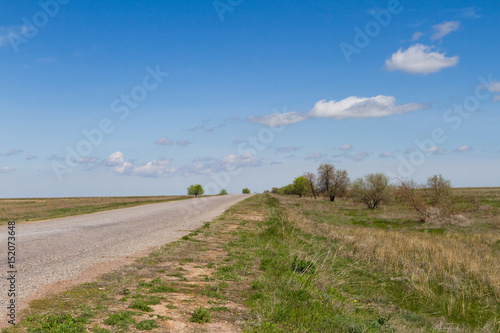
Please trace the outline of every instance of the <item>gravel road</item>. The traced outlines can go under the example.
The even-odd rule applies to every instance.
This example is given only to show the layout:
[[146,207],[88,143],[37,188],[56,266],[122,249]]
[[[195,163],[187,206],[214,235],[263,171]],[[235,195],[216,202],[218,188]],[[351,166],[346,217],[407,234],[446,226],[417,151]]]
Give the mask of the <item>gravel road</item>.
[[[25,305],[22,301],[32,297],[44,287],[66,280],[74,279],[96,266],[127,258],[176,240],[223,213],[227,209],[250,195],[227,195],[154,204],[45,221],[16,224],[16,238],[16,306]],[[1,308],[0,313],[2,319],[6,318],[6,308],[9,302],[8,291],[10,284],[7,280],[8,265],[7,260],[7,245],[8,230],[6,225],[1,227],[0,248],[3,264],[0,297]]]

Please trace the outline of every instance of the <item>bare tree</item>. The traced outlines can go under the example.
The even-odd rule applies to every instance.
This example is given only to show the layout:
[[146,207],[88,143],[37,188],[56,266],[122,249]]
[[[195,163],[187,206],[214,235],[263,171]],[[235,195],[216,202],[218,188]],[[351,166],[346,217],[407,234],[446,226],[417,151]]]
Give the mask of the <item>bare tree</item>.
[[398,197],[404,202],[408,203],[411,207],[415,209],[418,215],[420,222],[425,222],[427,218],[427,206],[424,200],[423,195],[424,186],[418,184],[412,180],[399,180],[399,184],[396,189]]
[[317,198],[316,195],[316,175],[310,172],[308,172],[304,174],[304,176],[307,180],[309,183],[311,191],[315,199]]
[[435,175],[428,178],[427,181],[426,191],[430,204],[434,206],[446,203],[450,199],[451,195],[451,181],[447,180],[441,175]]
[[350,180],[348,176],[347,171],[343,170],[336,170],[332,164],[321,164],[318,169],[318,180],[317,180],[319,192],[326,194],[330,199],[333,202],[337,196],[341,196],[346,194],[348,190],[350,184]]
[[389,177],[381,173],[375,174],[369,174],[364,176],[364,178],[359,178],[354,181],[351,188],[351,195],[354,199],[356,201],[366,204],[368,208],[373,209],[377,207],[381,202],[386,202],[390,200],[391,193],[391,189]]

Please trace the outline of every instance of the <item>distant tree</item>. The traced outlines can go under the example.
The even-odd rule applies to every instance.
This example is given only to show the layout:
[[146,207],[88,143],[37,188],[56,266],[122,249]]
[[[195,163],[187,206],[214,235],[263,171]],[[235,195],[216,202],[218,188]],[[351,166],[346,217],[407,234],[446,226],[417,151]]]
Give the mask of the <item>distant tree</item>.
[[351,182],[349,177],[347,171],[343,170],[336,170],[335,172],[333,181],[332,186],[328,194],[329,197],[332,202],[335,200],[335,197],[341,197],[346,195],[348,191]]
[[336,170],[332,164],[322,164],[318,169],[318,177],[317,181],[318,185],[318,190],[328,196],[333,203],[336,197],[345,195],[348,191],[349,186],[350,182],[347,171],[343,170]]
[[222,189],[219,194],[220,195],[226,195],[229,193],[224,189]]
[[301,197],[307,193],[308,180],[303,176],[300,176],[296,178],[295,179],[292,185],[293,185],[293,188],[294,194],[299,195],[299,197]]
[[447,180],[441,175],[434,175],[427,179],[426,190],[427,196],[430,204],[434,206],[446,203],[451,197],[451,181]]
[[280,189],[277,187],[273,187],[271,191],[271,193],[278,194]]
[[192,185],[187,188],[188,195],[192,195],[196,196],[204,194],[204,191],[202,186],[198,184],[194,185]]
[[316,184],[317,180],[316,179],[316,175],[310,172],[306,172],[304,176],[307,180],[309,183],[309,187],[315,199],[316,199]]
[[386,202],[390,200],[391,193],[391,189],[389,177],[381,173],[374,174],[369,174],[364,176],[364,178],[358,178],[352,183],[351,190],[351,195],[355,201],[366,204],[368,208],[373,209],[377,207],[382,202]]
[[251,193],[249,189],[248,188],[244,188],[242,191],[243,194],[250,194]]
[[332,164],[328,164],[324,163],[326,164],[321,164],[318,168],[317,186],[320,193],[327,193],[331,190],[330,189],[332,186],[335,170],[334,166]]
[[412,180],[399,180],[399,184],[396,188],[396,195],[401,201],[406,203],[410,205],[417,213],[420,222],[425,222],[427,218],[427,206],[424,199],[423,194],[424,186],[418,184]]

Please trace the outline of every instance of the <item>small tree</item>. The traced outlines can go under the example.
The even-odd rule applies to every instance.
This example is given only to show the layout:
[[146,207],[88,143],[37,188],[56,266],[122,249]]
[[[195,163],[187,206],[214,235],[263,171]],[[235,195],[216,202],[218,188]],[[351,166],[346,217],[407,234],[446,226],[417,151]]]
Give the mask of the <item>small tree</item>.
[[307,189],[308,181],[304,176],[300,176],[300,177],[295,178],[294,183],[293,181],[294,194],[299,195],[299,197],[301,197],[307,193]]
[[222,189],[219,194],[220,195],[226,195],[229,193],[224,189]]
[[337,196],[341,196],[346,194],[348,190],[350,184],[350,180],[348,176],[347,171],[343,170],[335,170],[335,167],[331,164],[322,164],[318,169],[318,190],[328,196],[331,202],[333,202]]
[[327,193],[329,197],[331,202],[334,202],[335,198],[335,197],[340,196],[340,197],[345,196],[347,192],[351,182],[349,177],[347,171],[343,170],[336,170],[334,176],[333,180],[332,185],[329,192]]
[[199,184],[195,184],[197,185],[192,185],[187,188],[188,195],[193,195],[197,197],[199,195],[203,195],[204,193],[204,191],[201,185]]
[[385,202],[389,201],[391,192],[389,182],[390,182],[389,177],[381,173],[375,174],[369,174],[364,176],[364,178],[359,178],[354,181],[351,188],[351,195],[355,201],[365,204],[368,208],[373,209],[377,207],[381,202]]
[[278,194],[280,189],[277,187],[273,187],[271,191],[271,193],[276,194]]
[[244,188],[242,191],[243,194],[250,194],[251,193],[249,189],[248,188]]
[[316,199],[316,184],[317,180],[316,179],[316,175],[310,172],[306,172],[304,176],[307,180],[309,184],[310,189],[315,199]]
[[428,209],[423,197],[423,191],[424,187],[422,185],[418,185],[415,181],[411,180],[399,180],[399,184],[396,189],[397,196],[404,202],[408,203],[412,208],[416,210],[420,222],[425,222],[427,218],[427,209]]
[[451,197],[451,181],[447,180],[441,175],[434,175],[434,176],[427,178],[426,191],[429,202],[431,205],[436,206],[441,204],[445,204]]

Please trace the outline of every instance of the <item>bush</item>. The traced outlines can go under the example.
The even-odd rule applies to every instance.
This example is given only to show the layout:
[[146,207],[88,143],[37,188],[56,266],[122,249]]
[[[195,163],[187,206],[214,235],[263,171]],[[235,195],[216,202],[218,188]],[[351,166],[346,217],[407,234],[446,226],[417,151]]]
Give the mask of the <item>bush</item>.
[[364,176],[364,178],[359,178],[354,181],[351,188],[351,196],[356,201],[365,204],[369,209],[374,209],[382,202],[389,202],[391,195],[391,189],[389,177],[381,173],[374,174],[369,174]]
[[249,189],[248,188],[244,188],[242,191],[243,194],[250,194],[251,193]]
[[197,309],[195,309],[190,319],[191,322],[202,323],[206,323],[211,321],[210,314],[210,312],[202,306],[201,306]]
[[224,189],[222,189],[219,194],[220,195],[226,195],[229,193]]

